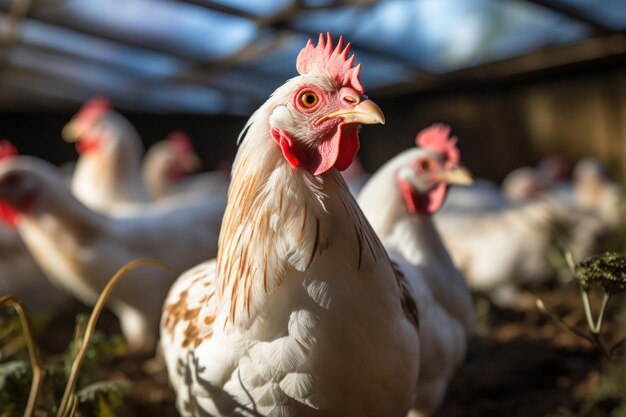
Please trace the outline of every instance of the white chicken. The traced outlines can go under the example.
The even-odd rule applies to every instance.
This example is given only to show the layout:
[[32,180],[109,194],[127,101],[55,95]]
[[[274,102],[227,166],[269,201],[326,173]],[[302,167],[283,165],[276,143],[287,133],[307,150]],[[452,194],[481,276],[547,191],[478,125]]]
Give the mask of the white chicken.
[[[28,308],[34,310],[46,309],[47,310],[60,308],[68,303],[70,296],[50,284],[25,247],[15,228],[15,219],[11,210],[0,201],[0,295],[10,294],[23,301]],[[9,141],[0,141],[0,159],[7,159],[17,155],[17,150]]]
[[49,279],[87,304],[94,303],[102,289],[117,270],[126,263],[137,258],[149,258],[156,259],[170,266],[173,272],[142,268],[132,271],[117,286],[110,299],[109,306],[120,319],[122,330],[132,350],[149,350],[155,347],[161,310],[166,293],[177,274],[216,252],[220,220],[226,203],[215,200],[199,200],[192,204],[151,207],[133,215],[110,217],[93,211],[78,201],[72,194],[55,167],[44,161],[32,157],[18,156],[0,161],[0,202],[4,203],[6,215],[15,219],[19,233],[32,255]]
[[63,136],[66,141],[75,142],[79,157],[72,179],[72,192],[84,204],[94,210],[110,214],[132,210],[150,201],[150,194],[141,174],[141,160],[144,150],[138,134],[129,121],[120,114],[112,110],[110,103],[105,98],[97,97],[88,101],[63,129]]
[[402,269],[405,273],[419,310],[420,330],[421,369],[417,389],[417,398],[414,408],[417,415],[431,415],[442,401],[451,377],[464,358],[468,339],[473,327],[473,309],[470,294],[463,277],[456,268],[443,244],[430,216],[439,210],[444,201],[449,184],[471,184],[471,177],[467,171],[459,166],[460,158],[455,138],[449,138],[449,128],[442,125],[434,125],[418,133],[416,140],[418,147],[404,151],[383,165],[366,184],[358,197],[358,201],[374,229],[392,255],[392,259],[401,265],[406,264]]
[[348,168],[359,148],[358,125],[384,122],[380,109],[364,96],[358,77],[360,66],[353,67],[340,38],[337,48],[321,35],[316,48],[310,41],[296,59],[299,75],[283,84],[252,116],[242,134],[240,147],[234,164],[227,209],[223,221],[217,259],[206,262],[180,276],[167,297],[162,322],[161,341],[171,381],[176,392],[178,411],[184,416],[355,416],[405,417],[414,400],[419,364],[419,339],[417,329],[417,312],[403,276],[395,272],[387,253],[351,195],[339,171]]
[[143,164],[143,176],[150,190],[154,200],[161,201],[170,198],[180,199],[210,197],[215,195],[220,196],[226,196],[230,179],[226,173],[217,171],[194,174],[201,166],[201,160],[195,151],[191,141],[183,132],[172,132],[166,139],[152,145],[146,154]]
[[538,197],[525,202],[486,212],[441,212],[435,216],[435,222],[455,263],[465,276],[471,289],[490,293],[492,300],[501,305],[510,305],[514,303],[520,287],[544,283],[557,274],[549,255],[559,249],[572,251],[577,259],[582,259],[594,253],[606,232],[606,228],[594,214],[582,211],[556,198]]

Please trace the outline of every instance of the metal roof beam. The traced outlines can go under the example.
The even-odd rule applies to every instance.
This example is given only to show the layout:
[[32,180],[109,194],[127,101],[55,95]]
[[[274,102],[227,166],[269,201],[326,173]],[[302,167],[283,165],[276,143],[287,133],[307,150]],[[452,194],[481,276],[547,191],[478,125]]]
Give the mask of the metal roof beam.
[[[362,4],[351,4],[341,1],[336,4],[317,6],[300,6],[296,3],[293,3],[271,16],[266,17],[260,16],[232,7],[223,5],[211,0],[177,0],[181,2],[192,4],[212,10],[221,12],[248,19],[255,22],[262,27],[270,28],[276,31],[285,31],[305,35],[316,39],[320,32],[318,31],[310,31],[295,27],[292,22],[293,17],[298,13],[332,8],[353,7],[359,7],[364,8],[374,6],[379,0],[370,0],[366,3]],[[430,77],[431,73],[402,57],[392,53],[350,40],[352,47],[366,53],[378,56],[383,59],[387,59],[404,66],[413,71],[417,72],[419,76]]]
[[585,24],[593,29],[595,35],[605,35],[617,32],[599,21],[590,17],[586,12],[576,7],[570,5],[560,0],[523,0],[529,3],[535,4],[577,21]]
[[479,85],[497,84],[509,80],[517,80],[541,77],[551,73],[558,73],[562,75],[564,69],[571,69],[577,67],[600,65],[604,62],[626,66],[626,31],[602,37],[593,38],[570,44],[545,48],[508,59],[488,63],[443,74],[431,83],[425,83],[419,80],[400,83],[375,89],[372,93],[378,96],[393,97],[402,96],[419,92],[449,89],[466,86],[474,88]]

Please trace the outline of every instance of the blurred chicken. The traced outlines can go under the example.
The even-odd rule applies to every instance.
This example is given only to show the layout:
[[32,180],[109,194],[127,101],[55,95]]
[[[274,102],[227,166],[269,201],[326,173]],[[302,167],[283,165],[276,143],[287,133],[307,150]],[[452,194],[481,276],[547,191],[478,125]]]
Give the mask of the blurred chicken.
[[[624,185],[614,180],[606,166],[596,158],[588,157],[579,161],[574,168],[573,177],[573,197],[576,205],[597,214],[606,226],[614,230],[624,226],[626,219],[626,213],[625,200],[626,192]],[[568,190],[561,189],[560,193],[568,193]]]
[[473,183],[463,187],[453,187],[449,189],[447,197],[442,207],[442,212],[456,211],[469,212],[467,211],[480,212],[498,210],[510,205],[511,203],[501,191],[499,187],[491,181],[484,179],[478,179]]
[[521,167],[513,170],[502,180],[502,192],[513,204],[523,202],[541,195],[565,183],[568,173],[568,165],[564,158],[558,154],[551,154],[541,159],[536,167]]
[[63,129],[63,138],[69,142],[75,142],[79,157],[72,179],[72,193],[84,204],[94,210],[105,213],[125,212],[137,208],[137,204],[144,204],[150,202],[150,195],[141,173],[141,160],[144,150],[138,134],[129,121],[120,114],[113,111],[109,102],[105,98],[97,97],[88,101]]
[[406,275],[419,310],[420,330],[421,369],[418,383],[415,410],[420,415],[431,415],[442,401],[453,373],[464,359],[468,338],[473,328],[473,309],[469,292],[463,277],[455,267],[430,217],[441,208],[450,184],[471,184],[471,177],[467,171],[459,166],[460,157],[455,138],[449,138],[449,128],[443,125],[434,125],[419,133],[416,140],[418,147],[404,151],[383,165],[366,184],[358,198],[359,203],[376,232],[399,265],[406,265],[401,270],[408,271]]
[[91,210],[74,197],[55,167],[44,161],[34,158],[18,156],[0,161],[0,199],[4,204],[4,220],[15,222],[21,237],[38,264],[50,279],[84,302],[92,304],[108,281],[121,266],[135,258],[154,258],[169,265],[173,272],[143,268],[132,271],[117,286],[108,305],[120,318],[122,330],[133,350],[151,350],[157,339],[158,323],[164,297],[175,276],[192,265],[216,253],[219,224],[225,203],[218,204],[216,200],[198,200],[194,204],[148,207],[140,213],[127,216],[109,217]]
[[[526,167],[515,170],[506,177],[503,183],[503,190],[514,203],[530,202],[537,198],[547,199],[555,202],[564,207],[572,210],[574,214],[585,218],[574,223],[578,230],[572,231],[582,239],[586,235],[594,238],[600,228],[605,232],[608,242],[624,224],[624,187],[613,179],[605,165],[597,159],[590,157],[585,158],[579,161],[574,168],[572,180],[567,180],[567,166],[561,157],[555,156],[549,156],[542,159],[537,168]],[[610,249],[599,244],[593,251]]]
[[572,251],[579,260],[593,253],[607,230],[596,217],[571,207],[558,199],[542,197],[502,209],[488,212],[443,212],[435,216],[435,222],[455,263],[464,274],[471,288],[491,293],[493,300],[500,304],[512,304],[520,286],[534,285],[544,283],[557,274],[549,257],[558,248]]
[[178,411],[184,416],[233,416],[237,415],[405,417],[414,399],[419,365],[418,315],[405,278],[395,270],[381,243],[363,215],[338,171],[349,167],[359,147],[358,125],[384,122],[380,109],[364,96],[358,77],[360,66],[352,68],[354,57],[348,58],[341,39],[334,50],[329,34],[327,40],[321,35],[316,48],[310,41],[296,59],[299,75],[283,84],[251,117],[241,136],[241,143],[234,166],[217,259],[201,264],[180,277],[168,295],[162,321],[162,343],[171,382],[177,394]]
[[172,132],[164,141],[158,142],[149,149],[143,162],[143,176],[150,189],[153,199],[162,200],[169,198],[183,199],[216,196],[225,197],[228,189],[229,178],[226,173],[219,171],[194,174],[201,166],[201,161],[195,151],[191,141],[183,132]]
[[[15,220],[11,215],[11,210],[0,201],[0,218],[5,220],[7,224],[0,223],[0,295],[10,294],[22,300],[30,310],[54,309],[60,308],[68,302],[69,298],[67,294],[50,284],[25,247],[15,228]],[[7,141],[0,141],[0,159],[9,159],[15,156],[17,152],[13,145]]]

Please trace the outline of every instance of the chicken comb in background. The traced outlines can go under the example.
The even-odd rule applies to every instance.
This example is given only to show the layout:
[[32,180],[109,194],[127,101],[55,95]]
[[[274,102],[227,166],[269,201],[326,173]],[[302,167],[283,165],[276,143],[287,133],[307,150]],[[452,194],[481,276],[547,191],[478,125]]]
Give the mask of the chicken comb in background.
[[354,67],[354,54],[348,58],[348,53],[350,49],[350,42],[343,49],[343,37],[340,37],[335,49],[333,49],[333,44],[331,35],[327,32],[327,38],[320,34],[317,46],[313,47],[313,43],[310,39],[297,57],[296,67],[299,74],[303,75],[313,72],[320,72],[328,74],[341,85],[350,87],[362,94],[364,90],[359,78],[361,63]]
[[445,155],[445,166],[448,167],[458,165],[460,161],[460,153],[456,144],[458,140],[456,136],[450,136],[450,127],[444,124],[435,124],[427,128],[426,128],[419,132],[416,138],[416,143],[419,147],[432,150],[438,153]]
[[181,131],[173,131],[165,138],[170,144],[173,148],[182,153],[196,153],[192,142],[189,136],[185,133]]
[[101,96],[95,96],[87,101],[80,109],[73,118],[75,122],[82,123],[90,123],[95,120],[99,118],[103,113],[112,109],[112,105],[108,98]]
[[[4,202],[0,201],[0,221],[11,228],[15,228],[17,224],[17,215],[16,211]],[[0,161],[6,160],[12,158],[18,154],[17,148],[8,140],[0,140]]]
[[0,140],[0,160],[1,160],[17,155],[18,153],[17,149],[10,141],[6,140]]

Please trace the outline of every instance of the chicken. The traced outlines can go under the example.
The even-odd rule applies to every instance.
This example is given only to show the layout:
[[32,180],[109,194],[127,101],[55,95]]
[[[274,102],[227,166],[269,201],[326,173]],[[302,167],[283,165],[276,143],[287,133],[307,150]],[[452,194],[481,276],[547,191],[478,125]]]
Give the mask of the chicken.
[[[562,158],[552,155],[542,159],[536,170],[528,167],[515,170],[504,179],[503,191],[517,203],[527,203],[537,199],[546,199],[567,210],[571,210],[569,218],[579,217],[569,224],[576,229],[570,230],[572,240],[565,249],[578,252],[581,259],[599,251],[610,249],[606,244],[619,233],[619,229],[623,227],[624,199],[624,187],[613,179],[605,165],[595,158],[587,157],[580,160],[574,168],[572,180],[566,180],[567,167]],[[599,234],[604,234],[606,239],[599,239]]]
[[594,253],[606,232],[606,228],[597,217],[555,198],[539,197],[498,210],[486,212],[441,212],[435,216],[435,223],[455,263],[464,274],[471,289],[489,293],[493,301],[501,305],[510,305],[514,303],[520,287],[534,286],[546,282],[557,274],[549,254],[557,254],[557,249],[573,251],[576,259],[582,259]]
[[123,216],[110,217],[91,210],[74,197],[55,167],[44,161],[26,155],[0,161],[0,200],[5,206],[5,218],[14,219],[21,237],[36,261],[51,281],[60,286],[85,303],[93,304],[106,284],[116,271],[127,262],[139,258],[154,258],[170,266],[173,272],[142,268],[134,270],[117,285],[108,305],[120,319],[122,330],[132,350],[149,350],[155,347],[161,310],[166,293],[177,274],[216,253],[219,224],[225,203],[219,204],[214,200],[197,200],[194,204],[148,207],[140,213]]
[[561,196],[573,193],[573,199],[576,205],[582,209],[591,211],[599,217],[605,226],[614,231],[625,225],[624,214],[626,212],[625,203],[626,190],[623,185],[613,179],[604,164],[595,158],[588,157],[580,160],[574,168],[573,177],[573,183],[571,187],[566,186],[561,188]]
[[[0,201],[0,295],[10,294],[22,300],[30,310],[55,309],[65,306],[70,298],[65,293],[51,285],[28,252],[15,229],[15,220],[11,214],[11,210]],[[0,159],[10,159],[18,153],[15,148],[9,141],[0,141]]]
[[449,128],[443,125],[434,125],[418,133],[417,140],[418,147],[404,151],[386,163],[372,176],[359,195],[358,201],[372,226],[405,274],[419,310],[420,324],[420,362],[421,366],[414,409],[416,415],[430,415],[435,411],[443,399],[449,382],[454,372],[464,359],[468,339],[473,327],[473,309],[470,295],[464,279],[453,263],[431,219],[431,215],[439,210],[443,203],[449,184],[471,184],[471,177],[467,171],[459,166],[459,152],[456,146],[456,138],[449,138]]
[[66,141],[75,142],[77,150],[80,156],[75,168],[72,181],[72,191],[81,202],[92,209],[105,213],[123,212],[139,208],[144,204],[150,202],[150,195],[141,175],[141,160],[144,151],[142,143],[137,132],[127,119],[112,110],[109,102],[105,98],[97,97],[88,101],[63,129],[63,136]]
[[192,175],[201,165],[201,161],[195,151],[192,142],[183,132],[172,132],[165,140],[155,143],[147,152],[143,165],[143,176],[150,189],[152,198],[158,201],[170,198],[182,199],[212,196],[225,196],[228,188],[229,178],[227,174],[219,171]]
[[563,184],[567,176],[568,166],[564,158],[558,154],[551,154],[542,158],[535,168],[526,166],[515,169],[508,174],[502,181],[502,193],[514,204],[523,202],[541,195]]
[[508,206],[512,203],[502,193],[497,185],[490,181],[485,179],[476,179],[473,184],[463,187],[451,187],[448,191],[446,200],[441,208],[442,212],[455,211],[460,211],[467,212],[469,211],[478,212],[497,210]]
[[359,147],[358,125],[385,122],[379,108],[364,96],[359,77],[360,66],[353,67],[354,56],[349,59],[340,39],[334,50],[331,38],[320,35],[317,47],[310,41],[297,57],[298,76],[284,83],[251,117],[241,135],[238,153],[234,163],[227,208],[223,221],[217,258],[189,270],[176,281],[167,298],[162,319],[161,342],[171,382],[176,392],[178,409],[182,416],[223,416],[256,415],[301,417],[314,415],[380,417],[405,416],[414,399],[419,365],[419,344],[416,308],[408,294],[405,279],[395,271],[387,253],[357,205],[339,171],[349,167]]

